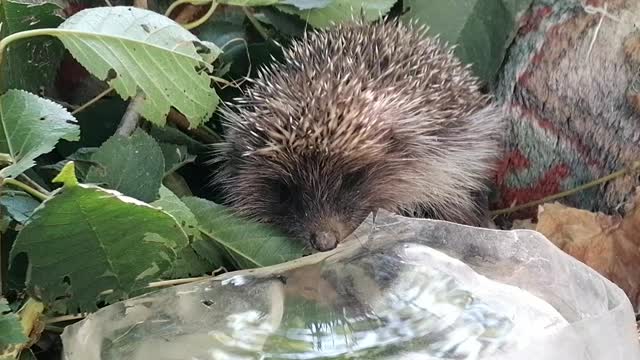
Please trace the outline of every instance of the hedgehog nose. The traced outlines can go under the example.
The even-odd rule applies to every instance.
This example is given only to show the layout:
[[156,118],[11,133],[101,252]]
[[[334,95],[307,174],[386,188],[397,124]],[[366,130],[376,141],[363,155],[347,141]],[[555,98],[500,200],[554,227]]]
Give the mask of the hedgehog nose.
[[321,231],[310,235],[310,240],[311,244],[316,250],[321,251],[328,251],[333,249],[337,246],[339,239],[338,234],[329,231]]

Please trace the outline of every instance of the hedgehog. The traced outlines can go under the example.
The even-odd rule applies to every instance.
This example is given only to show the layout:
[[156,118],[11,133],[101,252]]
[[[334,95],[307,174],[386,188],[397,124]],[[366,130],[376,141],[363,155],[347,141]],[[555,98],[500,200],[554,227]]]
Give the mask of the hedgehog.
[[386,19],[372,24],[360,20],[308,32],[284,49],[283,59],[262,67],[239,97],[221,106],[220,112],[226,140],[216,145],[214,161],[219,164],[213,182],[221,188],[227,205],[241,216],[272,225],[293,238],[304,242],[310,250],[327,251],[336,247],[371,213],[381,209],[405,215],[418,216],[475,226],[486,224],[486,188],[499,152],[502,123],[500,113],[490,96],[480,91],[481,83],[472,73],[470,65],[463,64],[454,54],[454,48],[441,41],[438,36],[430,37],[426,26]]

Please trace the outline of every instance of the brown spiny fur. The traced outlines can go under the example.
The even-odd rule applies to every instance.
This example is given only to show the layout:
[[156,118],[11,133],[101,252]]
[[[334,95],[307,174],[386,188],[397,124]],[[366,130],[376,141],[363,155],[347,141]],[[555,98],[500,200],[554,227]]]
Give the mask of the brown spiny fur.
[[218,159],[223,164],[216,180],[223,187],[230,205],[242,214],[280,227],[294,237],[307,241],[318,250],[329,250],[355,229],[368,214],[379,208],[397,212],[426,212],[434,218],[475,225],[480,223],[480,212],[473,194],[483,190],[483,182],[489,175],[498,147],[501,122],[498,110],[491,103],[489,98],[478,91],[479,84],[468,69],[454,57],[451,49],[426,36],[426,29],[391,21],[375,24],[349,23],[309,34],[285,51],[285,60],[263,69],[241,99],[223,110],[227,130],[226,141],[218,150]]

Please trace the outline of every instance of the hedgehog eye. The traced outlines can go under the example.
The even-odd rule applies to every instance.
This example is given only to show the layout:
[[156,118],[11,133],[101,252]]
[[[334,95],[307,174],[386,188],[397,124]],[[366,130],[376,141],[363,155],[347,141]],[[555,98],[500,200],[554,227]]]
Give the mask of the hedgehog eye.
[[277,198],[279,202],[284,202],[288,201],[291,197],[291,190],[285,182],[279,181],[274,185],[274,188]]
[[364,169],[360,169],[349,173],[343,176],[342,183],[343,187],[348,188],[354,187],[358,185],[365,177],[366,176],[366,172]]

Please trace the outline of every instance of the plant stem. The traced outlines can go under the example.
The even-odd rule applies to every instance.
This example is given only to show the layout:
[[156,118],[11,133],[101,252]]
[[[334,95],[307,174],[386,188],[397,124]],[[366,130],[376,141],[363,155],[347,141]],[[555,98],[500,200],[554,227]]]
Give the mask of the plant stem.
[[222,139],[219,135],[205,126],[201,126],[196,128],[190,128],[190,124],[184,115],[173,109],[171,109],[168,116],[168,122],[175,124],[178,129],[188,134],[192,137],[198,140],[207,144],[220,142]]
[[46,331],[52,332],[58,334],[62,334],[64,330],[64,328],[62,327],[51,325],[46,325],[45,328]]
[[165,287],[184,284],[198,281],[200,280],[211,279],[211,276],[200,276],[202,277],[187,278],[168,280],[162,281],[152,282],[148,284],[147,288],[154,288]]
[[69,321],[78,320],[83,318],[87,316],[89,314],[87,313],[82,313],[78,314],[73,314],[55,317],[44,320],[46,324],[50,324]]
[[555,200],[565,197],[589,188],[594,187],[622,176],[628,173],[634,172],[640,169],[640,161],[633,163],[629,168],[623,169],[610,174],[590,182],[566,191],[545,197],[541,199],[520,205],[498,210],[492,211],[490,216],[496,216],[510,213],[549,202]]
[[2,61],[4,53],[8,45],[13,42],[19,40],[27,38],[41,35],[45,35],[52,36],[52,32],[56,31],[56,29],[48,28],[41,29],[36,29],[18,32],[5,37],[0,40],[0,65],[2,65]]
[[226,86],[232,86],[233,84],[233,83],[229,81],[216,76],[210,75],[210,78],[217,82],[222,83]]
[[245,14],[249,20],[263,38],[265,40],[269,40],[269,36],[267,30],[263,27],[255,17],[247,8],[243,6],[242,8]]
[[113,87],[110,87],[100,93],[84,104],[72,111],[71,114],[74,115],[84,110],[107,95],[113,91]]
[[122,118],[121,122],[118,127],[116,134],[124,136],[130,136],[135,130],[138,126],[140,115],[138,109],[141,105],[143,100],[143,95],[139,92],[131,101],[128,106],[126,111]]
[[51,192],[41,186],[36,182],[27,176],[23,174],[22,174],[18,176],[20,177],[23,182],[32,187],[36,190],[44,194],[48,197],[50,197],[51,193]]
[[[31,37],[41,35],[50,35],[50,29],[35,29],[26,31],[18,32],[5,37],[0,40],[0,67],[2,66],[4,53],[9,44],[14,41]],[[8,144],[11,154],[13,154],[10,144]],[[0,104],[0,106],[0,113],[4,112]]]
[[[150,289],[154,288],[165,287],[184,284],[212,278],[212,276],[201,276],[203,277],[185,278],[168,280],[162,281],[152,282],[147,285],[144,289]],[[101,291],[100,295],[107,295],[113,293],[112,289],[109,290]]]
[[0,153],[0,164],[12,164],[13,162],[13,157],[9,154],[4,153]]
[[18,188],[26,192],[32,196],[40,200],[40,201],[44,201],[48,199],[50,197],[33,188],[26,184],[14,179],[7,178],[2,180],[2,185],[10,185]]

